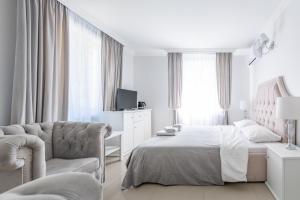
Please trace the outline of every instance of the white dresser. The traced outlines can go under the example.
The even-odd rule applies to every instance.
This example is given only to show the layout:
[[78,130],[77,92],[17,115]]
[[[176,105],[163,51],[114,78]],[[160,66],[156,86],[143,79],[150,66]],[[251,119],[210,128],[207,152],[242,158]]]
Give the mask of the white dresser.
[[[111,125],[114,131],[122,131],[123,133],[121,137],[121,155],[124,156],[131,152],[132,149],[151,137],[152,132],[151,123],[151,109],[142,109],[144,110],[139,110],[117,111],[113,111],[103,112],[97,121],[107,123]],[[111,143],[115,142],[112,139]]]
[[300,198],[300,155],[300,148],[297,148],[297,150],[286,150],[286,144],[279,144],[273,143],[275,144],[268,144],[267,157],[267,179],[266,184],[277,200],[299,200]]

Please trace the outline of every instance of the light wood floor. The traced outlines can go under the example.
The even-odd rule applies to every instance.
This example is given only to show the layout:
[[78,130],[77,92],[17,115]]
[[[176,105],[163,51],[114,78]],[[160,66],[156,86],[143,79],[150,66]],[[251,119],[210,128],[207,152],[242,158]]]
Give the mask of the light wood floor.
[[107,165],[106,172],[106,182],[104,186],[104,200],[274,200],[273,196],[267,188],[264,183],[255,183],[233,184],[227,184],[223,186],[163,186],[151,184],[147,184],[135,189],[131,189],[126,191],[121,191],[120,186],[124,175],[126,171],[125,164],[122,162],[118,162],[111,164]]

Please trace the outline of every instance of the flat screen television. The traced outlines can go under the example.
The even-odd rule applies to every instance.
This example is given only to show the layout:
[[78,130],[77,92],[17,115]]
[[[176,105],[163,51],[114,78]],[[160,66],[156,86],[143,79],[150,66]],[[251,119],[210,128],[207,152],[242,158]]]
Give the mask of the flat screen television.
[[136,109],[137,107],[137,91],[128,90],[122,89],[117,89],[116,102],[116,108],[118,111],[123,110]]

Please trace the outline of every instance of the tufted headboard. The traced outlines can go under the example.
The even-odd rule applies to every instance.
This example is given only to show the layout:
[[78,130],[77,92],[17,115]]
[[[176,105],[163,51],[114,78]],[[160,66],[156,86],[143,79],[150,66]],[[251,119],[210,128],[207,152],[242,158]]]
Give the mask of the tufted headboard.
[[252,105],[252,118],[258,123],[268,128],[274,132],[282,137],[282,142],[287,142],[287,132],[285,126],[285,121],[280,119],[276,118],[276,97],[290,96],[289,95],[284,84],[283,77],[279,77],[274,79],[273,79],[263,83],[258,87],[256,95]]

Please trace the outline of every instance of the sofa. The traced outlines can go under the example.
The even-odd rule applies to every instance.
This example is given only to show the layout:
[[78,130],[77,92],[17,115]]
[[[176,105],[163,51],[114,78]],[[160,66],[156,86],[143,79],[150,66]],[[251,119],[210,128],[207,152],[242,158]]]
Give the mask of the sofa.
[[12,189],[0,195],[0,200],[102,200],[102,185],[96,179],[89,175],[85,173],[66,173],[64,174],[60,174],[43,177]]
[[0,180],[7,180],[0,183],[0,193],[22,184],[45,176],[61,173],[72,172],[82,172],[91,174],[101,182],[105,181],[104,180],[105,155],[104,138],[111,134],[111,126],[101,123],[62,122],[57,122],[53,123],[40,123],[21,125],[0,126]]

